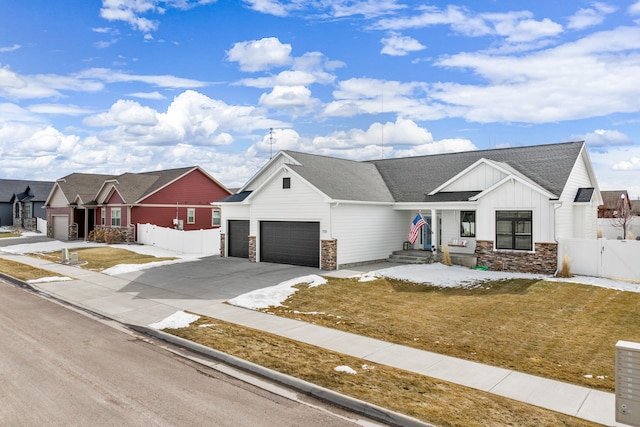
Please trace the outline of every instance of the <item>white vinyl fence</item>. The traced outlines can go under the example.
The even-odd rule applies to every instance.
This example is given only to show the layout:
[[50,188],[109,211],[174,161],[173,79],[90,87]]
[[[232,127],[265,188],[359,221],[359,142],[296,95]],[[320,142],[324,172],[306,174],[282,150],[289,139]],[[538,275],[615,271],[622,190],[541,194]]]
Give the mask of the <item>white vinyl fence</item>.
[[558,263],[558,268],[561,269],[564,256],[568,255],[571,274],[609,278],[615,279],[640,280],[640,240],[612,240],[604,239],[564,239],[559,242]]
[[183,253],[192,254],[219,255],[220,241],[220,234],[219,229],[189,231],[177,230],[169,228],[165,228],[150,224],[137,224],[137,242],[145,245],[154,246],[165,249]]
[[44,234],[45,236],[47,233],[47,221],[43,219],[38,217],[37,219],[37,223],[36,227],[37,231]]
[[[598,230],[601,234],[601,237],[609,239],[623,239],[623,229],[616,225],[616,221],[611,219],[603,218],[599,218],[597,224]],[[627,238],[634,238],[640,237],[640,216],[632,216],[627,225]]]

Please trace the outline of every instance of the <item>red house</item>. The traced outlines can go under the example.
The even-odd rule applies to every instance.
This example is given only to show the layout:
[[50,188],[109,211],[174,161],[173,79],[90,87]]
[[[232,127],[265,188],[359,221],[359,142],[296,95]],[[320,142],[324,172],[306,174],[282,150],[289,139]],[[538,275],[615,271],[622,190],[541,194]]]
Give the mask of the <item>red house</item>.
[[[201,168],[196,166],[183,168],[141,173],[127,173],[117,176],[72,174],[57,181],[47,201],[46,207],[51,213],[51,237],[66,240],[86,238],[93,229],[118,230],[125,241],[136,241],[136,224],[152,224],[163,227],[187,230],[195,230],[216,228],[220,226],[220,213],[218,209],[211,206],[212,202],[232,194],[229,190]],[[55,229],[56,217],[66,215],[68,231]],[[84,197],[75,191],[81,189],[84,193]],[[58,224],[65,221],[57,219]]]

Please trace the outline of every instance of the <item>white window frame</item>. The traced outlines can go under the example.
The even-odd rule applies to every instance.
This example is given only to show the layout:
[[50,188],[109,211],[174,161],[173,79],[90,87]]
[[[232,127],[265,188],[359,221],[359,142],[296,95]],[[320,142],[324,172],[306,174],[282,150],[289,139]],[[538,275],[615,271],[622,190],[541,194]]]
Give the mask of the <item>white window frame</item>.
[[102,207],[101,210],[101,225],[104,226],[106,225],[106,207]]
[[[121,208],[111,208],[111,226],[114,227],[120,227],[121,225]],[[117,224],[116,222],[117,219]]]
[[196,219],[195,221],[196,209],[194,208],[187,208],[187,224],[195,224]]
[[[212,212],[212,226],[217,227],[217,226],[221,226],[221,211],[217,209],[213,209]],[[217,212],[217,217],[216,215]]]
[[24,205],[23,214],[23,218],[32,218],[31,204],[29,203],[25,203]]

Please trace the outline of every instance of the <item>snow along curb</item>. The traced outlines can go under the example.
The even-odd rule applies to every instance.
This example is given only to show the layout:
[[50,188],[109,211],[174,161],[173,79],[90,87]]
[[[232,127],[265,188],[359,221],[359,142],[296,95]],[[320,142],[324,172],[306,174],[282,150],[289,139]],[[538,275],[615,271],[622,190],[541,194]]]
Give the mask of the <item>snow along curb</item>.
[[127,324],[126,326],[137,331],[157,338],[173,344],[187,348],[193,351],[210,357],[242,370],[249,372],[274,381],[296,390],[346,409],[392,426],[421,427],[433,427],[433,426],[416,419],[361,400],[350,397],[299,379],[264,367],[188,340],[151,328],[139,325]]

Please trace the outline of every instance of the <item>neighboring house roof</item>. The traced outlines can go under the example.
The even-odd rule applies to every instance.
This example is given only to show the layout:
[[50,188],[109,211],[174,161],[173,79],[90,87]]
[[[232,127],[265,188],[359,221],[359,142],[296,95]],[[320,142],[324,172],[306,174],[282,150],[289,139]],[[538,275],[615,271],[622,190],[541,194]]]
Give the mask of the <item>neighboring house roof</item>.
[[[55,183],[62,192],[67,200],[69,204],[84,203],[88,203],[94,200],[98,190],[105,181],[114,177],[111,175],[76,173],[71,174],[59,179]],[[45,205],[49,205],[49,199],[53,193],[52,190]]]
[[90,174],[73,173],[60,179],[56,182],[70,204],[96,205],[107,200],[96,200],[102,189],[112,184],[126,204],[137,203],[155,193],[195,169],[200,171],[223,188],[226,188],[198,166],[187,167],[140,173],[126,173],[116,176],[112,175]]
[[246,199],[252,192],[253,191],[241,191],[243,192],[236,193],[228,196],[224,198],[217,201],[215,201],[221,203],[232,202],[240,202]]
[[[366,161],[355,161],[285,150],[281,154],[295,160],[285,165],[333,200],[371,201],[376,202],[442,202],[469,201],[487,189],[456,192],[447,192],[445,184],[453,181],[466,170],[482,163],[490,165],[556,199],[560,197],[575,164],[584,147],[584,142],[570,142],[554,144],[474,151]],[[242,201],[247,195],[224,199],[219,202]]]
[[599,210],[603,210],[614,211],[620,209],[621,205],[621,200],[626,200],[627,205],[630,207],[633,206],[626,190],[613,190],[611,191],[601,191],[601,193],[603,204],[598,207]]
[[633,200],[631,201],[632,209],[632,215],[639,216],[640,216],[640,200]]
[[12,202],[14,197],[17,196],[19,200],[24,200],[30,196],[25,192],[29,189],[33,197],[29,200],[36,202],[44,202],[49,194],[54,184],[54,181],[36,181],[22,180],[0,179],[0,202]]

